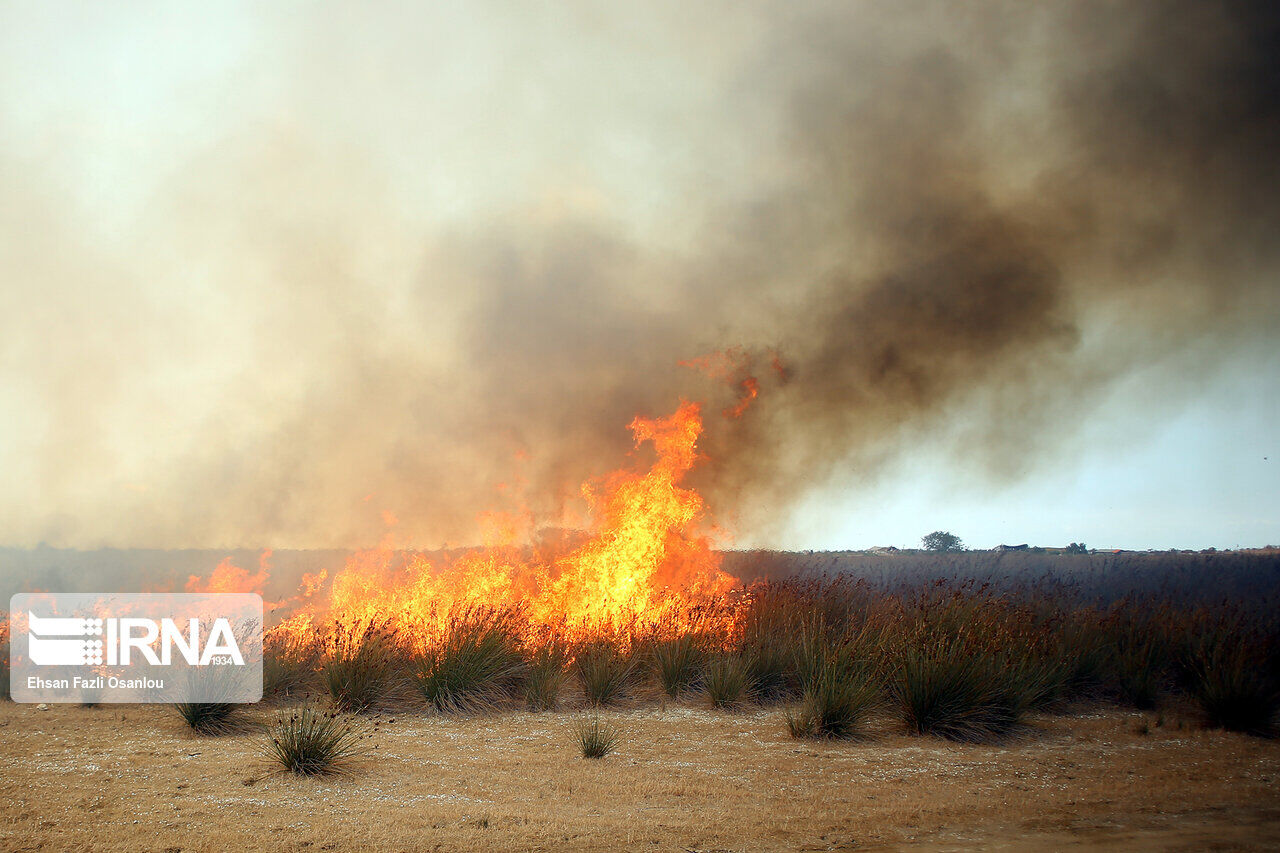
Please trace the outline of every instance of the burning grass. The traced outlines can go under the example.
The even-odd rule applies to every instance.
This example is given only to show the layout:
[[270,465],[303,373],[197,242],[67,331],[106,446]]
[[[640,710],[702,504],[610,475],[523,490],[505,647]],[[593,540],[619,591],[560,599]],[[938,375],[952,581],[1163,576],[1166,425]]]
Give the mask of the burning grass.
[[[1250,717],[1243,707],[1274,707],[1280,630],[1260,616],[1265,606],[1231,614],[1227,624],[1249,643],[1195,649],[1190,639],[1210,597],[1163,596],[1135,576],[1121,595],[1122,580],[1106,575],[1068,582],[1047,575],[1000,579],[990,563],[977,572],[974,554],[948,555],[946,581],[906,571],[869,580],[833,579],[741,582],[722,568],[727,554],[714,548],[702,497],[684,481],[700,458],[701,409],[686,401],[668,416],[632,420],[637,462],[582,485],[591,520],[582,534],[555,547],[535,546],[523,516],[484,515],[493,532],[489,546],[431,557],[384,548],[358,552],[341,570],[309,579],[276,611],[287,615],[267,636],[267,689],[274,696],[304,694],[314,677],[337,709],[361,713],[409,695],[439,712],[491,710],[521,701],[528,709],[555,709],[570,678],[581,688],[581,705],[606,706],[660,692],[672,700],[701,690],[719,709],[780,702],[793,707],[794,731],[826,737],[853,733],[872,710],[884,705],[909,732],[967,741],[1008,737],[1030,711],[1105,696],[1142,710],[1194,698],[1210,723],[1263,733],[1271,728],[1271,710]],[[1189,589],[1206,590],[1204,579],[1179,576]],[[1091,566],[1091,554],[1061,558]]]
[[762,582],[684,611],[668,608],[649,621],[637,613],[624,622],[547,624],[527,609],[464,604],[412,625],[403,619],[369,622],[354,630],[336,621],[305,648],[281,655],[279,684],[320,686],[338,711],[360,712],[415,699],[440,713],[472,713],[519,707],[541,711],[562,707],[602,707],[661,695],[674,700],[702,693],[713,708],[730,710],[785,701],[789,728],[797,738],[857,736],[871,716],[886,712],[907,733],[968,742],[1000,740],[1015,734],[1030,712],[1107,699],[1139,710],[1193,704],[1206,724],[1259,735],[1272,735],[1279,705],[1274,648],[1280,648],[1280,632],[1266,607],[1231,609],[1136,597],[1103,606],[1062,587],[1055,591],[1002,589],[965,581],[887,588],[838,578],[834,580]]

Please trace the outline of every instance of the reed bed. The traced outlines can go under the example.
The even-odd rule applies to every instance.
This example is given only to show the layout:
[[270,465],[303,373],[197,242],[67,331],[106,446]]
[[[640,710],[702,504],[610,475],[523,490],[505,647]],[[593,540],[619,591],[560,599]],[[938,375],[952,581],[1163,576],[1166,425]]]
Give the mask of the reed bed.
[[993,741],[1016,735],[1033,712],[1050,712],[1088,702],[1108,702],[1141,710],[1176,706],[1205,724],[1262,736],[1275,734],[1280,703],[1280,623],[1266,594],[1233,603],[1209,602],[1148,589],[1105,600],[1091,587],[1040,577],[1014,584],[964,578],[873,583],[865,579],[821,578],[754,582],[721,601],[680,612],[669,608],[651,622],[639,617],[622,625],[572,626],[534,624],[521,609],[466,608],[434,616],[429,624],[335,625],[326,637],[301,647],[268,644],[272,690],[294,692],[317,686],[338,710],[358,712],[413,699],[440,713],[478,713],[521,706],[536,711],[602,707],[626,701],[701,701],[729,711],[754,704],[782,704],[790,733],[798,737],[857,737],[873,717],[889,718],[906,733],[964,741]]

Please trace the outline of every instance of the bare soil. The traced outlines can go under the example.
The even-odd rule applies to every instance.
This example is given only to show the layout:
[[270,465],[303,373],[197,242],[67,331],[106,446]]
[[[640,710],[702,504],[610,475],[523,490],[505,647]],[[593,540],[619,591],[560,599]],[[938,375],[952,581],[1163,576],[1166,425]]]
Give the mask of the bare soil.
[[[809,742],[789,738],[780,708],[733,715],[686,704],[607,712],[624,736],[616,752],[598,761],[580,758],[573,737],[574,713],[503,713],[481,718],[388,714],[371,742],[377,746],[345,776],[311,779],[276,773],[261,750],[261,730],[218,737],[194,737],[169,707],[52,705],[48,710],[0,702],[0,850],[271,851],[635,850],[712,851],[890,849],[949,850],[1244,850],[1280,848],[1280,742],[1215,731],[1114,710],[1037,718],[1020,736],[999,745],[964,745],[900,735],[886,721],[863,741]],[[274,712],[254,708],[249,717],[263,722]]]

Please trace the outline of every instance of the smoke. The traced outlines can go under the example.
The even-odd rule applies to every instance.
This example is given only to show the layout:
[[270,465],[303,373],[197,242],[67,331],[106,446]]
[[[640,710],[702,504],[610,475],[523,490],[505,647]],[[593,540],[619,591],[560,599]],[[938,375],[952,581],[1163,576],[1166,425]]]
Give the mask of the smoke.
[[[56,49],[93,45],[83,68],[65,59],[46,90],[0,113],[0,186],[11,201],[0,215],[3,456],[13,484],[0,499],[0,540],[80,546],[354,546],[379,540],[390,509],[398,545],[474,541],[479,510],[524,508],[549,524],[580,522],[579,484],[616,466],[631,449],[625,426],[634,415],[670,412],[681,396],[707,401],[706,462],[696,476],[717,516],[768,538],[807,489],[862,479],[919,441],[945,442],[985,476],[1017,478],[1047,459],[1114,381],[1163,363],[1171,401],[1195,392],[1196,379],[1268,342],[1275,313],[1280,15],[1266,5],[1226,1],[1108,4],[807,4],[784,11],[733,4],[689,10],[674,4],[613,13],[583,6],[554,21],[504,6],[410,16],[372,6],[355,15],[221,21],[219,46],[107,69],[104,95],[85,83],[158,28],[173,36],[212,22],[134,22],[114,46],[88,24]],[[676,363],[739,346],[730,382]],[[28,82],[20,50],[0,74],[8,92]],[[739,417],[726,417],[750,374],[761,392]],[[140,80],[159,77],[175,88],[140,107]],[[39,45],[37,20],[5,28]],[[64,114],[41,106],[81,87]],[[100,95],[116,113],[88,108]]]

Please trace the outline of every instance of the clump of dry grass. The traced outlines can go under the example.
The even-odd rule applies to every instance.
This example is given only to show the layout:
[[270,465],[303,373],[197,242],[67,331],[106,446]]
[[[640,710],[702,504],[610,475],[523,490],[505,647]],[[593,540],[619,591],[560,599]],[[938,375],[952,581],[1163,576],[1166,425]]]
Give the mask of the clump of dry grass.
[[937,588],[912,601],[892,643],[890,691],[902,721],[909,732],[960,741],[983,741],[1001,738],[1014,729],[1030,709],[1047,705],[1057,693],[1065,670],[1044,652],[1046,634],[1031,614],[981,590]]
[[912,647],[905,651],[900,662],[893,693],[902,721],[912,734],[931,735],[959,741],[979,741],[997,738],[1009,732],[1018,722],[1024,709],[1013,685],[1009,684],[1000,671],[999,664],[988,657],[971,653],[959,643],[941,641]]
[[676,699],[693,689],[702,678],[705,655],[699,644],[697,636],[692,633],[686,633],[654,643],[651,653],[655,674],[664,693],[671,698]]
[[703,689],[710,703],[713,708],[730,710],[739,708],[746,704],[750,697],[753,681],[753,659],[750,655],[734,654],[716,656],[706,666]]
[[386,624],[370,622],[359,626],[337,625],[329,640],[329,646],[321,669],[323,682],[336,708],[341,711],[360,712],[370,709],[385,698],[392,690],[399,673],[401,657],[394,634]]
[[263,660],[263,697],[285,699],[305,692],[312,686],[323,655],[323,644],[312,634],[300,632],[268,632],[264,637]]
[[520,682],[525,668],[518,647],[522,627],[520,614],[511,610],[487,608],[469,608],[448,615],[438,634],[413,661],[410,675],[420,694],[435,710],[451,712],[474,712],[492,709],[512,694]]
[[792,693],[794,686],[793,668],[799,631],[812,614],[813,588],[789,582],[774,584],[757,584],[752,590],[740,618],[741,624],[741,660],[747,664],[748,689],[755,698],[765,701],[780,699]]
[[582,685],[585,699],[592,705],[598,706],[612,704],[622,700],[628,695],[635,666],[635,658],[621,649],[618,644],[605,640],[600,640],[588,645],[579,651],[574,663]]
[[225,734],[238,728],[240,724],[239,705],[231,703],[201,702],[175,703],[174,708],[191,730],[199,734],[208,735]]
[[854,637],[836,638],[827,629],[815,627],[808,632],[799,647],[797,667],[803,685],[800,705],[786,713],[786,722],[792,737],[829,738],[846,738],[858,735],[865,721],[881,702],[881,690],[864,655],[872,644],[865,633]]
[[1280,715],[1280,693],[1264,668],[1257,664],[1266,657],[1259,638],[1246,634],[1238,614],[1206,614],[1195,620],[1183,657],[1184,679],[1188,692],[1200,707],[1206,724],[1212,727],[1266,737],[1275,736]]
[[599,759],[614,751],[620,739],[620,734],[612,724],[602,721],[598,715],[593,714],[579,718],[573,730],[583,758]]
[[348,772],[354,760],[368,751],[367,742],[378,724],[366,725],[339,711],[302,707],[279,713],[269,730],[265,752],[285,771],[303,775],[317,775]]
[[545,636],[535,643],[527,657],[523,693],[526,706],[531,712],[550,711],[556,709],[566,676],[566,669],[568,657],[564,644],[553,636]]
[[1185,665],[1188,639],[1198,632],[1196,609],[1176,608],[1171,602],[1148,596],[1129,596],[1119,601],[1108,610],[1099,630],[1110,653],[1104,673],[1104,683],[1114,698],[1139,710],[1149,710],[1158,706],[1165,695],[1176,688],[1179,663]]

